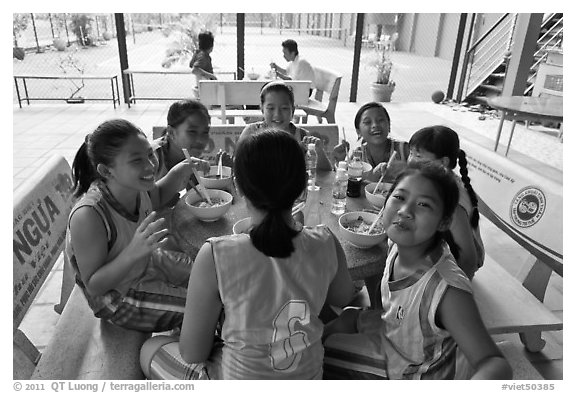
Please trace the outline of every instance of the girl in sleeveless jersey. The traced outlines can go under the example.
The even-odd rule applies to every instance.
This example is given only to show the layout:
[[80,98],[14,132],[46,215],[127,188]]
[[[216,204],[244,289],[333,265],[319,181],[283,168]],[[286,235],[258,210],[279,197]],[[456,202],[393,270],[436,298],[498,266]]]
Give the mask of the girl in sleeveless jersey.
[[119,118],[102,123],[85,141],[77,152],[72,166],[76,197],[80,197],[69,216],[65,253],[76,275],[76,281],[83,291],[95,315],[122,327],[148,332],[169,330],[180,326],[182,322],[186,292],[187,280],[191,267],[191,261],[182,253],[166,253],[158,248],[166,242],[167,229],[163,229],[164,219],[158,218],[154,210],[165,203],[178,190],[183,189],[185,180],[190,177],[192,165],[185,161],[178,163],[157,183],[154,178],[157,163],[153,150],[144,133],[130,122]]
[[[188,299],[180,337],[156,336],[145,343],[141,352],[141,364],[146,377],[154,379],[321,379],[324,352],[321,341],[323,325],[318,316],[325,303],[337,306],[346,305],[351,299],[354,289],[347,267],[345,255],[339,242],[326,226],[303,227],[292,218],[291,207],[306,185],[306,174],[304,154],[298,142],[286,132],[278,130],[266,130],[242,139],[237,148],[234,166],[238,190],[245,199],[252,224],[250,232],[208,239],[197,255],[190,277]],[[214,342],[214,334],[222,312],[224,317],[221,327],[221,341]]]
[[[406,167],[406,161],[409,153],[408,145],[404,142],[393,139],[389,137],[391,124],[390,117],[386,109],[379,102],[368,102],[360,107],[355,116],[354,123],[360,145],[359,147],[362,151],[362,156],[365,161],[371,164],[372,168],[372,173],[368,175],[368,180],[373,181],[378,181],[393,152],[397,152],[396,159],[390,165],[386,173],[385,182],[392,182],[396,175]],[[335,161],[343,161],[346,157],[346,150],[351,148],[348,142],[344,141],[335,147],[333,153]],[[349,152],[350,158],[353,152]]]
[[326,352],[323,377],[338,379],[364,378],[377,379],[509,379],[512,373],[509,365],[494,343],[484,326],[473,298],[470,281],[456,263],[444,238],[454,211],[458,203],[458,187],[454,175],[446,168],[436,163],[417,163],[400,174],[393,185],[386,201],[382,220],[389,239],[389,250],[386,266],[381,284],[382,310],[346,309],[341,315],[326,326],[324,335]]
[[314,143],[318,157],[317,168],[326,171],[332,170],[332,165],[325,151],[322,139],[312,135],[309,131],[295,125],[292,121],[295,109],[293,89],[281,81],[272,81],[263,86],[260,94],[261,104],[261,109],[265,120],[249,124],[245,127],[239,138],[241,140],[252,134],[256,133],[269,128],[273,128],[282,130],[293,136],[297,141],[302,143],[304,151],[309,143]]
[[452,252],[460,267],[471,280],[476,271],[483,265],[484,257],[484,247],[479,228],[478,200],[470,181],[468,174],[466,154],[460,147],[458,133],[447,127],[438,125],[423,128],[413,134],[409,142],[410,152],[408,159],[408,164],[419,161],[436,161],[453,171],[458,163],[460,171],[458,182],[460,199],[453,218],[449,233],[452,238],[448,242]]

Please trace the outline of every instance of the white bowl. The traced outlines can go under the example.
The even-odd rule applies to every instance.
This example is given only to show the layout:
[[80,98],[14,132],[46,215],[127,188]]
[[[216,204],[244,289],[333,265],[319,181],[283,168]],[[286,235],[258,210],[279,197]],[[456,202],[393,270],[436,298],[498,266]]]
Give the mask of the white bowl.
[[236,222],[233,226],[233,233],[235,234],[239,234],[244,233],[248,234],[252,226],[251,219],[251,217],[247,217]]
[[[391,183],[387,183],[381,182],[378,188],[379,192],[375,193],[375,187],[378,183],[370,183],[365,186],[365,191],[366,199],[375,207],[379,209],[384,206],[386,196],[390,189],[392,185]],[[385,191],[382,193],[383,189]]]
[[367,225],[371,225],[378,215],[370,212],[356,211],[358,212],[353,212],[345,213],[339,217],[339,222],[340,232],[343,238],[356,247],[364,249],[372,247],[384,241],[386,235],[384,231],[376,234],[364,234],[355,232],[346,228],[347,225],[356,221],[361,217]]
[[232,182],[232,169],[227,166],[222,166],[222,179],[219,178],[217,174],[217,165],[215,165],[210,167],[210,171],[204,176],[200,175],[200,180],[205,187],[211,189],[219,189],[221,190],[226,189],[230,189]]
[[194,190],[188,192],[185,198],[185,202],[192,213],[201,221],[210,222],[216,221],[226,214],[231,205],[233,197],[230,193],[221,190],[213,189],[207,189],[208,194],[213,201],[216,198],[223,200],[224,204],[214,207],[200,207],[194,206],[194,204],[203,200],[201,196]]

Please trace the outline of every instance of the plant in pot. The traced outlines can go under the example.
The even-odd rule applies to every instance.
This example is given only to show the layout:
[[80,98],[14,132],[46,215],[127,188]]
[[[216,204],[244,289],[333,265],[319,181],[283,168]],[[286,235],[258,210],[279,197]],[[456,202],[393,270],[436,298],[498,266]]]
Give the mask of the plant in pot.
[[375,69],[376,73],[376,81],[371,83],[371,89],[373,101],[380,102],[390,102],[392,93],[394,91],[396,83],[391,78],[391,73],[393,66],[393,64],[390,58],[390,48],[387,46],[382,46],[374,49],[374,51],[370,54],[366,60],[366,66]]
[[25,52],[24,48],[18,46],[18,40],[21,36],[23,32],[27,29],[29,20],[28,17],[29,14],[13,14],[13,40],[14,44],[13,49],[13,57],[19,60],[23,60],[25,56]]

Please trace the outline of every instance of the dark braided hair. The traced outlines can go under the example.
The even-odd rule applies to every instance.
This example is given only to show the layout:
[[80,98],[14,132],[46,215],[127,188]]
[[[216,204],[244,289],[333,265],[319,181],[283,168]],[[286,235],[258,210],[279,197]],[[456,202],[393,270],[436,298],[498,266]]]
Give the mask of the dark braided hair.
[[253,246],[266,255],[271,257],[286,258],[294,251],[292,240],[299,232],[292,228],[285,220],[286,212],[290,212],[295,200],[302,194],[307,182],[306,167],[304,153],[298,142],[286,132],[275,129],[268,129],[243,139],[238,145],[233,165],[237,186],[255,208],[266,212],[266,216],[260,224],[252,228],[250,235]]
[[468,177],[467,161],[466,154],[464,150],[460,150],[458,157],[458,161],[460,169],[460,174],[464,185],[467,191],[471,201],[473,209],[472,211],[472,215],[470,218],[470,222],[473,228],[477,228],[479,223],[478,200],[477,196],[471,185],[469,175]]
[[442,125],[436,125],[422,128],[413,134],[409,142],[410,148],[420,148],[433,154],[438,158],[447,157],[449,160],[449,168],[454,169],[458,163],[460,170],[460,174],[472,204],[472,213],[470,219],[471,228],[477,228],[479,220],[478,203],[478,199],[470,181],[468,174],[466,154],[460,147],[458,134],[450,128]]

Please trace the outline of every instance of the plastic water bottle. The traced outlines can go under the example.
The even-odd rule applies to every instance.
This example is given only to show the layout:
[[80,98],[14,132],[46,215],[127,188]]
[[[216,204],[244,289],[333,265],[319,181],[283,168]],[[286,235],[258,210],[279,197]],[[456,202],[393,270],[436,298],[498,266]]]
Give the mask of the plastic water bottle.
[[[347,191],[348,175],[345,168],[340,166],[336,169],[336,174],[332,190],[332,200],[331,213],[336,215],[340,215],[345,212],[346,204],[346,195]],[[345,162],[342,163],[346,166]]]
[[315,144],[311,143],[308,146],[306,154],[306,166],[308,174],[308,190],[314,191],[320,189],[316,184],[316,176],[317,158],[317,154],[315,148]]
[[360,197],[361,193],[361,185],[363,169],[363,165],[361,159],[362,151],[357,149],[354,153],[352,160],[348,166],[348,177],[347,196],[355,198]]

